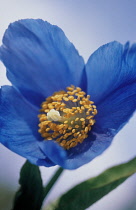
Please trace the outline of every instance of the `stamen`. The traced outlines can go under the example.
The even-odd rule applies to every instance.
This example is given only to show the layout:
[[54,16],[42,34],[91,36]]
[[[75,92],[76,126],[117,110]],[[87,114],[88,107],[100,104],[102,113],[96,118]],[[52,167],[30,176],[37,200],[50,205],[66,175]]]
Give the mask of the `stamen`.
[[97,111],[96,106],[95,106],[93,101],[90,101],[90,95],[85,96],[87,95],[86,94],[80,87],[76,87],[72,85],[71,86],[66,88],[68,90],[66,91],[62,91],[56,92],[51,96],[49,97],[42,103],[40,112],[42,113],[38,115],[39,119],[39,129],[38,131],[45,140],[53,140],[57,142],[65,149],[67,150],[73,147],[77,146],[77,144],[82,143],[84,140],[88,135],[88,133],[92,128],[95,122],[94,117],[97,113]]

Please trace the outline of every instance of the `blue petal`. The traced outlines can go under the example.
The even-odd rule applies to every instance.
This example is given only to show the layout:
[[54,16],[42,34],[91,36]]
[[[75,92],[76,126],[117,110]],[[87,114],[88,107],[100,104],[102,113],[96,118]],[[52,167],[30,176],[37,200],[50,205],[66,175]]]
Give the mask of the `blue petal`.
[[108,131],[115,135],[128,121],[132,116],[136,109],[136,82],[131,84],[130,84],[116,90],[117,91],[112,92],[112,94],[105,99],[102,103],[98,105],[98,113],[95,119],[96,119],[96,124],[100,129],[105,131],[105,133],[107,129]]
[[124,46],[117,42],[112,42],[110,43],[105,45],[101,47],[95,52],[91,55],[87,63],[86,68],[88,84],[88,93],[92,96],[92,100],[94,100],[96,104],[97,104],[104,100],[108,95],[112,94],[112,92],[125,85],[133,83],[136,79],[136,45],[133,45],[130,49],[129,47],[129,43],[128,43]]
[[136,44],[133,44],[130,48],[128,43],[124,46],[117,42],[113,42],[99,48],[90,58],[87,64],[86,68],[88,79],[88,93],[92,95],[92,100],[94,100],[98,110],[98,114],[96,116],[96,124],[98,128],[105,131],[110,129],[112,133],[116,134],[125,124],[129,120],[133,113],[136,109]]
[[85,78],[85,75],[83,71],[84,67],[84,63],[83,59],[79,55],[73,44],[69,42],[62,30],[56,26],[52,25],[47,22],[40,20],[27,19],[15,22],[9,26],[5,33],[3,40],[3,45],[0,50],[1,58],[3,62],[7,68],[7,77],[11,82],[21,93],[28,100],[35,105],[39,106],[46,97],[51,95],[55,91],[61,90],[72,84],[76,86],[81,86],[84,90],[87,82],[83,82]]
[[85,164],[89,162],[99,155],[110,145],[113,138],[113,136],[108,133],[99,133],[99,131],[95,129],[95,131],[91,132],[88,138],[84,140],[84,142],[73,148],[67,151],[66,151],[55,142],[53,141],[43,141],[39,142],[39,145],[44,154],[46,154],[49,159],[57,165],[59,165],[64,168],[66,169],[70,169],[71,170],[76,169]]
[[0,92],[0,142],[8,148],[14,152],[26,158],[31,162],[35,164],[36,164],[39,159],[45,159],[46,157],[40,149],[38,145],[38,137],[40,141],[40,137],[37,131],[38,126],[37,125],[37,110],[36,110],[31,106],[23,100],[22,96],[15,91],[13,87],[9,86],[2,86]]
[[74,149],[73,147],[73,151],[69,151],[69,156],[65,162],[64,168],[65,167],[68,169],[75,169],[80,167],[85,164],[89,163],[91,161],[96,157],[98,156],[109,147],[113,138],[110,134],[106,133],[98,133],[98,131],[94,132],[95,131],[92,131],[87,139],[85,139],[83,143],[78,145],[79,146],[75,147],[75,152],[74,154]]
[[40,144],[39,145],[44,154],[46,154],[49,159],[57,165],[59,165],[64,168],[67,169],[75,169],[81,166],[82,164],[83,166],[83,162],[81,162],[81,165],[78,159],[77,161],[75,157],[73,158],[69,158],[68,156],[68,152],[62,148],[59,144],[53,141],[42,141],[38,143]]
[[57,165],[51,161],[47,156],[45,159],[38,159],[36,163],[36,165],[41,166],[49,167]]
[[60,146],[59,145],[59,144],[53,141],[42,141],[38,143],[40,144],[39,145],[41,149],[54,164],[59,165],[65,168],[66,168],[65,166],[65,162],[67,158],[67,155],[65,150]]

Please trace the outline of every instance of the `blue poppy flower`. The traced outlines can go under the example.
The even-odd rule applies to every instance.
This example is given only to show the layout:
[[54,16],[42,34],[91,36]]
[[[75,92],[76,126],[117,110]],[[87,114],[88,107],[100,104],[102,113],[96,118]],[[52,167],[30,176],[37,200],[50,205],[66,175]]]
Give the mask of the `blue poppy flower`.
[[[0,94],[0,139],[1,143],[14,152],[26,158],[31,162],[37,165],[49,166],[58,165],[67,169],[75,169],[89,162],[108,148],[111,143],[113,138],[117,133],[128,121],[136,109],[136,43],[130,47],[128,42],[124,46],[117,42],[111,42],[101,47],[91,55],[85,66],[83,59],[78,53],[71,42],[70,43],[61,29],[42,20],[25,19],[15,22],[9,26],[5,33],[3,40],[3,44],[0,49],[0,56],[2,61],[6,67],[7,71],[7,77],[13,86],[2,86]],[[52,138],[44,139],[38,131],[38,127],[39,121],[38,116],[40,112],[42,102],[50,100],[49,96],[55,95],[54,92],[61,91],[66,95],[66,88],[71,86],[75,90],[73,86],[82,88],[82,92],[91,95],[91,99],[96,106],[98,113],[94,116],[95,124],[85,133],[80,133],[86,137],[83,141],[69,148],[67,148]],[[74,102],[70,102],[66,100],[67,110],[72,107]],[[51,110],[56,111],[55,109],[50,107],[48,121],[50,121],[51,114]],[[55,122],[54,116],[61,116],[60,112],[54,112],[57,114],[52,116]],[[44,133],[45,137],[49,134],[53,136],[52,131]],[[79,113],[74,120],[81,117]],[[81,123],[76,125],[81,129]],[[81,108],[79,100],[77,105]],[[84,113],[83,118],[87,119]],[[77,95],[72,100],[77,99]],[[63,131],[67,133],[65,127]],[[64,102],[62,99],[60,104]],[[56,126],[59,124],[56,121]],[[53,122],[51,125],[54,126]]]

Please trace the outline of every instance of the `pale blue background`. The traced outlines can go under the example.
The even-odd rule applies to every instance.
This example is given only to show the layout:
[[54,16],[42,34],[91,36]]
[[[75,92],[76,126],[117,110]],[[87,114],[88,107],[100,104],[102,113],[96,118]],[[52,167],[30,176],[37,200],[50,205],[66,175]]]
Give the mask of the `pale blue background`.
[[[9,23],[22,18],[41,18],[48,21],[53,24],[57,25],[62,28],[67,36],[74,44],[86,61],[91,53],[103,44],[115,40],[124,43],[130,39],[131,43],[136,42],[136,0],[66,0],[5,0],[1,0],[0,13],[0,43],[2,38],[3,34]],[[46,204],[74,185],[86,179],[98,174],[107,168],[120,163],[127,161],[135,156],[136,152],[136,114],[116,137],[113,142],[110,148],[106,150],[103,154],[90,163],[74,171],[65,171],[58,183],[56,184],[54,189],[49,195]],[[25,159],[13,153],[1,145],[0,146],[0,210],[7,210],[11,208],[11,203],[14,193],[18,187],[19,170],[25,160]],[[134,206],[134,201],[136,193],[136,174],[120,186],[91,207],[88,209],[95,210],[117,210],[136,209],[136,202]],[[49,168],[41,167],[42,176],[45,184],[56,168],[58,167]],[[0,85],[9,84],[5,75],[5,70],[2,64],[0,62]]]

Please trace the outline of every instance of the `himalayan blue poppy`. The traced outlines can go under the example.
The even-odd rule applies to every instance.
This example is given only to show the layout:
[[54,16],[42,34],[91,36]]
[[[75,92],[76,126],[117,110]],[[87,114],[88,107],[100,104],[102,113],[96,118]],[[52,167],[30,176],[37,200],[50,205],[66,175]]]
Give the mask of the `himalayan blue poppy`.
[[3,43],[0,49],[0,58],[6,68],[7,76],[12,85],[10,86],[2,86],[0,93],[0,139],[1,143],[14,152],[24,157],[34,164],[48,167],[58,165],[67,169],[75,169],[89,162],[99,155],[109,147],[114,137],[127,122],[133,114],[136,108],[136,44],[130,46],[128,42],[124,45],[115,41],[104,45],[99,48],[91,55],[86,64],[73,45],[67,38],[64,33],[60,28],[40,19],[27,19],[20,20],[10,24],[3,37]]

